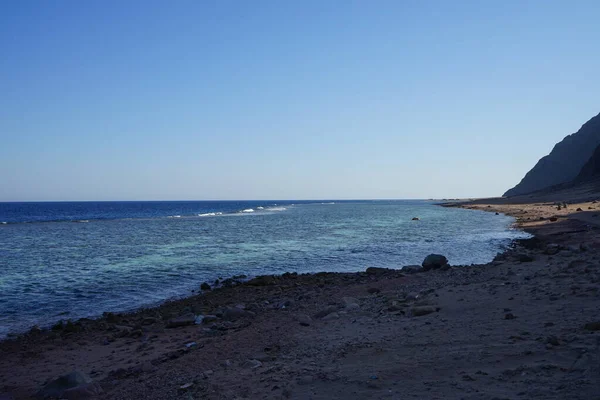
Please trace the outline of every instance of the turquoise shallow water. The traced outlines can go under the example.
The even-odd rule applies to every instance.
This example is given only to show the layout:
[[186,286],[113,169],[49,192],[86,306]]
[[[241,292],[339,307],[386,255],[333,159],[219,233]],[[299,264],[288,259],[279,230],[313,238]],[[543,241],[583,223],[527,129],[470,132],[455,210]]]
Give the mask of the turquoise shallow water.
[[[32,203],[28,205],[0,203],[0,221],[11,222],[0,226],[0,336],[26,329],[35,324],[47,325],[60,319],[96,316],[105,311],[121,311],[158,303],[166,299],[188,294],[202,282],[239,274],[256,275],[288,272],[359,271],[371,266],[397,268],[411,264],[420,264],[426,255],[434,252],[446,255],[452,265],[488,262],[514,239],[528,235],[512,228],[513,218],[486,212],[440,207],[425,201],[345,201],[338,202],[220,202],[88,203]],[[90,221],[83,224],[68,221]],[[411,221],[417,215],[421,221]]]

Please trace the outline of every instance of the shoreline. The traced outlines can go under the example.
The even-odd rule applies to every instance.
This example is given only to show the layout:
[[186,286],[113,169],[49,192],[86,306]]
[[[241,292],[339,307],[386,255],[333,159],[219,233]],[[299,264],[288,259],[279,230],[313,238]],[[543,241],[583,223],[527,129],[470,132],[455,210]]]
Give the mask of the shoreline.
[[[0,351],[6,356],[0,362],[0,393],[7,392],[15,398],[29,398],[48,381],[74,370],[81,370],[93,380],[81,398],[179,398],[183,395],[194,398],[224,398],[268,396],[275,398],[302,398],[316,389],[325,398],[339,395],[327,388],[327,384],[340,390],[348,386],[362,398],[394,390],[392,367],[379,357],[364,354],[369,361],[348,360],[348,354],[363,354],[368,343],[375,341],[381,349],[395,348],[392,342],[402,332],[419,328],[430,339],[423,360],[440,356],[448,368],[456,368],[455,361],[445,359],[434,344],[442,341],[451,350],[456,345],[430,331],[429,326],[439,326],[465,337],[471,335],[460,326],[487,318],[483,309],[471,315],[455,314],[468,303],[466,297],[481,298],[482,303],[495,304],[495,296],[513,286],[528,286],[541,280],[547,265],[552,266],[556,257],[564,261],[596,260],[597,227],[588,225],[595,217],[570,210],[559,212],[549,205],[491,205],[477,202],[442,205],[505,213],[516,218],[517,227],[535,236],[531,239],[519,240],[491,263],[415,273],[377,268],[355,273],[287,274],[254,278],[244,283],[232,281],[226,287],[125,314],[108,314],[96,320],[80,320],[49,331],[32,331],[0,342]],[[450,380],[445,390],[456,392],[468,381],[473,387],[485,380],[474,371]],[[513,313],[519,322],[524,311],[502,306],[498,321],[488,322],[494,334],[500,332]],[[347,371],[371,364],[381,372],[359,377]],[[441,388],[417,386],[410,392],[427,396]],[[327,355],[346,368],[333,368],[322,362],[320,352]],[[598,291],[590,290],[595,299],[586,308],[597,305]],[[569,342],[557,333],[557,341],[567,347]],[[265,373],[270,383],[267,388],[261,383]],[[573,268],[590,269],[586,261]],[[506,283],[519,278],[519,282],[499,285],[498,277]],[[501,301],[508,303],[518,296],[514,294]],[[596,315],[580,315],[591,322]],[[143,389],[149,381],[161,383]],[[197,315],[203,315],[202,322],[196,326]],[[536,269],[535,273],[527,275],[527,268]],[[301,368],[296,368],[295,359],[299,359]],[[424,372],[425,366],[412,367]],[[524,337],[511,342],[528,341]],[[579,249],[571,248],[577,240]],[[590,390],[599,388],[590,384]]]
[[[0,337],[0,344],[6,341],[18,340],[23,336],[33,333],[47,332],[61,329],[53,329],[61,325],[67,325],[88,324],[92,321],[98,321],[103,319],[106,314],[113,314],[125,317],[129,315],[136,315],[143,312],[157,310],[167,304],[171,303],[184,302],[192,298],[206,294],[206,292],[200,289],[202,284],[198,284],[197,289],[193,289],[184,294],[178,295],[151,303],[139,306],[135,306],[118,311],[106,311],[99,315],[74,318],[60,318],[61,314],[67,314],[66,312],[62,312],[56,315],[56,321],[42,326],[35,324],[19,332],[8,332],[5,337]],[[350,275],[362,273],[366,271],[335,272],[329,271],[320,271],[318,272],[305,272],[301,273],[291,272],[286,272],[281,274],[263,275],[254,276],[245,274],[226,277],[218,277],[215,282],[208,284],[213,289],[221,289],[230,288],[241,285],[255,278],[260,278],[266,276],[279,278],[283,275],[295,274],[307,277],[325,273],[332,274]],[[459,205],[463,202],[470,202],[474,199],[455,201],[449,200],[449,202],[434,203],[434,205],[447,208],[466,208]],[[58,221],[19,222],[18,224],[29,223],[70,222],[81,222],[74,220],[62,220]],[[525,231],[519,225],[517,219],[509,227]],[[416,267],[416,265],[406,265],[399,269],[386,267],[382,268],[398,271],[402,271],[403,267]],[[507,249],[514,245],[515,241],[520,239],[511,239],[511,243],[507,245]],[[461,267],[466,265],[458,264],[453,267]],[[493,260],[490,262],[476,265],[485,265],[490,264]],[[231,214],[236,215],[242,213],[239,211]],[[101,219],[96,221],[113,221]],[[8,223],[12,225],[16,223]]]

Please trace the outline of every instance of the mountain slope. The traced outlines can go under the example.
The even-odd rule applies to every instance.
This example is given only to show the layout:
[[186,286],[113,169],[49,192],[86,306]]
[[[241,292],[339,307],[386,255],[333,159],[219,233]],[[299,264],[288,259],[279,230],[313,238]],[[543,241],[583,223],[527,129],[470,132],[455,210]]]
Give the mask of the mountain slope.
[[600,113],[587,122],[575,133],[567,136],[560,142],[556,144],[550,154],[540,159],[538,162],[515,187],[507,191],[503,196],[513,196],[525,194],[559,184],[571,181],[577,178],[583,167],[600,144]]
[[585,181],[596,178],[600,176],[600,146],[598,146],[588,161],[584,165],[575,180],[578,182]]

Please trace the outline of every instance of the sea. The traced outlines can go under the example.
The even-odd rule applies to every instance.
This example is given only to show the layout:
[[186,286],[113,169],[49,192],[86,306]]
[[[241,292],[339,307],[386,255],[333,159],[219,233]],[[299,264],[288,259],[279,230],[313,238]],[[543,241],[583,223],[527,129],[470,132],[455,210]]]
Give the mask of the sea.
[[0,337],[25,331],[35,325],[46,327],[60,320],[98,317],[104,312],[120,312],[153,305],[197,292],[201,283],[243,274],[249,277],[265,274],[363,271],[368,267],[400,268],[421,263],[429,253],[444,254],[452,265],[469,265],[489,262],[515,239],[529,236],[514,228],[513,217],[480,211],[441,207],[432,201],[409,200],[351,201],[326,200],[322,201],[213,201],[0,203]]

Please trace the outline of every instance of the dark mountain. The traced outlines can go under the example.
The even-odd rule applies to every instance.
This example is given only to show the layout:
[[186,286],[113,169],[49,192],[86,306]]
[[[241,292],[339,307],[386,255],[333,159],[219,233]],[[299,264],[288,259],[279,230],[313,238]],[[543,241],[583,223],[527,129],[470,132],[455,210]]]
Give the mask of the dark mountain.
[[600,177],[600,146],[598,146],[592,155],[589,159],[584,165],[575,180],[575,181],[580,182]]
[[587,122],[575,133],[567,136],[560,142],[556,144],[550,154],[540,159],[536,165],[528,172],[518,185],[506,192],[503,196],[515,196],[529,193],[559,184],[571,181],[577,178],[584,165],[592,156],[594,152],[600,144],[600,113]]

